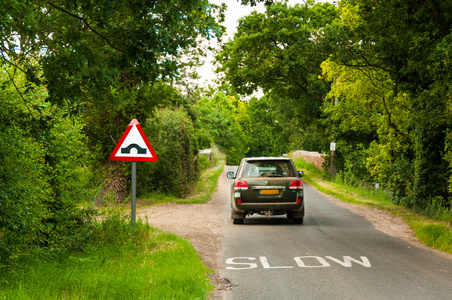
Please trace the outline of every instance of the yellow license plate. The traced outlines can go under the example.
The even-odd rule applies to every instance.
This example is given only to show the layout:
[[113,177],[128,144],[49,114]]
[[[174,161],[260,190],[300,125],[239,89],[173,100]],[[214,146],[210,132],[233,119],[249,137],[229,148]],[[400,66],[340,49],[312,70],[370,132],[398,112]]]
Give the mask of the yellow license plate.
[[271,189],[267,190],[260,190],[260,194],[265,195],[275,195],[279,194],[279,190],[275,189]]

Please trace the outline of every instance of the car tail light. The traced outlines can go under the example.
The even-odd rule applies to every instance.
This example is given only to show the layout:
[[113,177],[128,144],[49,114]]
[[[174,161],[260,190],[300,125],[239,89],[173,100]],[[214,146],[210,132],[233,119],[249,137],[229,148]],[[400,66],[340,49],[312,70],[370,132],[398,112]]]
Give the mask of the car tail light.
[[249,188],[247,182],[244,180],[238,180],[235,182],[234,189],[235,190],[248,190]]
[[303,184],[301,180],[299,179],[295,180],[292,180],[289,186],[289,189],[296,190],[302,190],[303,188]]

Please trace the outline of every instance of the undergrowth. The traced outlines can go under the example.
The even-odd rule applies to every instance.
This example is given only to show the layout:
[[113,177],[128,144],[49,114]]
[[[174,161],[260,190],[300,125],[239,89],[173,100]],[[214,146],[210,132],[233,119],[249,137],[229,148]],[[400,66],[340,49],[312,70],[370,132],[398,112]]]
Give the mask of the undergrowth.
[[66,253],[58,256],[48,255],[44,256],[24,255],[13,269],[1,268],[0,299],[206,299],[212,287],[206,274],[212,272],[206,268],[189,241],[170,233],[165,233],[140,220],[131,228],[129,218],[118,214],[109,217],[100,222],[90,240],[90,250],[77,253]]

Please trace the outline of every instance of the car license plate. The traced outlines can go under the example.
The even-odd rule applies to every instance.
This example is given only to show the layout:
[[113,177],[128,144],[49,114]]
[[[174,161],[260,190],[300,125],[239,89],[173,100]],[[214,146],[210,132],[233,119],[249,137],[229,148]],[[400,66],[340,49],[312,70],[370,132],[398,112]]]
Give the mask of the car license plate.
[[260,194],[265,195],[275,195],[279,194],[279,190],[275,189],[271,189],[267,190],[260,190]]

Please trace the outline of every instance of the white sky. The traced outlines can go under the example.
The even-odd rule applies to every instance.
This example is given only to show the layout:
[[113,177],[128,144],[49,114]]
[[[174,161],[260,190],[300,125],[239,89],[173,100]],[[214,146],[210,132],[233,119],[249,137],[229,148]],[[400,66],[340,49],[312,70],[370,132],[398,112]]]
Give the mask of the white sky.
[[[265,8],[263,3],[259,3],[258,5],[252,7],[248,5],[241,5],[239,0],[209,0],[210,3],[221,5],[221,3],[226,3],[228,7],[225,16],[225,21],[223,24],[227,29],[226,35],[222,37],[224,42],[225,42],[232,38],[236,30],[238,24],[238,20],[242,17],[248,15],[253,11],[264,12]],[[216,74],[214,72],[214,67],[212,63],[213,62],[214,54],[210,52],[206,60],[204,66],[203,66],[197,70],[201,78],[198,83],[202,86],[205,86],[212,82],[216,78]],[[296,4],[302,4],[306,3],[302,0],[289,0],[288,3],[290,7]],[[317,0],[317,2],[332,2],[336,0]],[[216,39],[211,42],[216,44]]]

